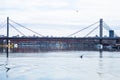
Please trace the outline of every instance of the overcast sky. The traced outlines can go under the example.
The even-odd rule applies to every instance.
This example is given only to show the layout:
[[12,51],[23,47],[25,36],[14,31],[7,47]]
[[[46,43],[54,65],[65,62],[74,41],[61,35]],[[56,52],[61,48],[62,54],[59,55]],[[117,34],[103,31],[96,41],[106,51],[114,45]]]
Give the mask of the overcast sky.
[[[9,18],[27,27],[36,31],[37,32],[46,36],[66,36],[74,32],[79,30],[84,27],[86,27],[91,24],[97,21],[99,21],[100,18],[103,18],[106,23],[113,29],[115,29],[116,33],[119,34],[120,34],[120,1],[118,0],[0,0],[0,20],[1,24],[5,21],[7,16],[11,17]],[[31,33],[22,29],[20,30],[27,35],[33,35],[33,33]],[[20,33],[15,32],[15,30],[11,30],[11,31],[10,35],[16,35]],[[85,36],[84,33],[89,32],[87,31],[78,34],[74,36]],[[3,29],[4,33],[0,31],[0,35],[5,34],[5,32]],[[12,24],[16,27],[19,28],[19,26]],[[92,35],[97,35],[96,32]],[[14,34],[13,33],[14,31]]]

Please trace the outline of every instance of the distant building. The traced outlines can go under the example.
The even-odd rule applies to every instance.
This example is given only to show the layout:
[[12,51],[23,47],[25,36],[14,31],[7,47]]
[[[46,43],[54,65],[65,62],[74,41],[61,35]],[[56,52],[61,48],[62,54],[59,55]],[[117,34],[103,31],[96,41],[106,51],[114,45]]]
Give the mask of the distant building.
[[112,38],[114,37],[114,30],[109,30],[109,37]]
[[0,37],[6,37],[4,35],[0,35]]

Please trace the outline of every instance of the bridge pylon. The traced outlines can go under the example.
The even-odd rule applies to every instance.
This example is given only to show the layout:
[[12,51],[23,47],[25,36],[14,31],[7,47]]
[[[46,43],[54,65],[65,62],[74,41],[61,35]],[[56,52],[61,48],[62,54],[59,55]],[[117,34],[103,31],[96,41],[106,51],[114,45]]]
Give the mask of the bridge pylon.
[[[9,44],[9,17],[7,17],[7,38],[6,42],[7,40],[7,44],[8,46]],[[8,59],[9,55],[9,47],[7,46],[6,51],[6,56]]]
[[103,36],[103,19],[100,19],[99,24],[100,28],[99,37],[102,38]]

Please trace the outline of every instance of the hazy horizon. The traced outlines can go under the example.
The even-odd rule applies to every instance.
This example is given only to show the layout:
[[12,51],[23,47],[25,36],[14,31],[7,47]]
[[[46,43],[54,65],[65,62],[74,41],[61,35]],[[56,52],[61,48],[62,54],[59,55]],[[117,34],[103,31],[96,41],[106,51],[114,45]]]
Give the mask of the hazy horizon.
[[[75,1],[69,0],[0,0],[0,26],[6,19],[6,17],[11,17],[9,18],[33,30],[37,32],[46,36],[66,36],[92,24],[97,21],[101,18],[111,27],[111,29],[115,30],[115,31],[119,36],[120,28],[120,22],[119,24],[120,19],[119,17],[120,13],[120,9],[119,0],[108,0],[110,1],[104,0],[89,0],[91,1],[85,0],[73,0]],[[21,31],[27,35],[34,35],[34,34],[19,28],[20,27],[13,24],[15,27],[20,29],[20,31]],[[86,32],[91,32],[89,31],[85,31],[77,34],[73,36],[85,36]],[[14,30],[11,30],[10,36],[20,34]],[[6,33],[6,29],[0,29],[2,32],[0,30],[0,35],[5,35]],[[98,33],[93,32],[95,33],[91,34],[93,36],[98,35]],[[105,34],[103,35],[108,35],[108,32],[104,32]],[[97,26],[93,27],[94,28]]]

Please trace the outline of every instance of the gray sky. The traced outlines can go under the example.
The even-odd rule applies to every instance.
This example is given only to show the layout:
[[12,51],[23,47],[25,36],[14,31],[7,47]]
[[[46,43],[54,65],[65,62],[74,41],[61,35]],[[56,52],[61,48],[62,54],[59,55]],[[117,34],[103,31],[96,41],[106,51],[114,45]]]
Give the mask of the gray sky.
[[[8,16],[13,20],[24,25],[25,26],[36,31],[37,32],[42,34],[46,36],[66,36],[74,32],[79,30],[84,27],[86,27],[91,24],[97,21],[99,21],[100,18],[103,18],[106,23],[113,29],[115,30],[117,34],[120,34],[120,1],[118,0],[0,0],[0,21],[1,23],[6,20],[7,15]],[[84,32],[74,35],[77,36],[86,36],[83,34],[87,34],[88,31],[84,31]],[[27,35],[33,35],[32,33],[22,29],[20,30]],[[16,30],[11,30],[11,35],[15,35],[20,34],[15,31]],[[5,30],[2,31],[4,32],[0,32],[0,34],[5,34]],[[96,32],[92,34],[97,36]],[[19,27],[13,24],[15,27],[19,28]],[[108,33],[106,32],[105,32],[106,34]],[[96,27],[95,25],[94,27]]]

